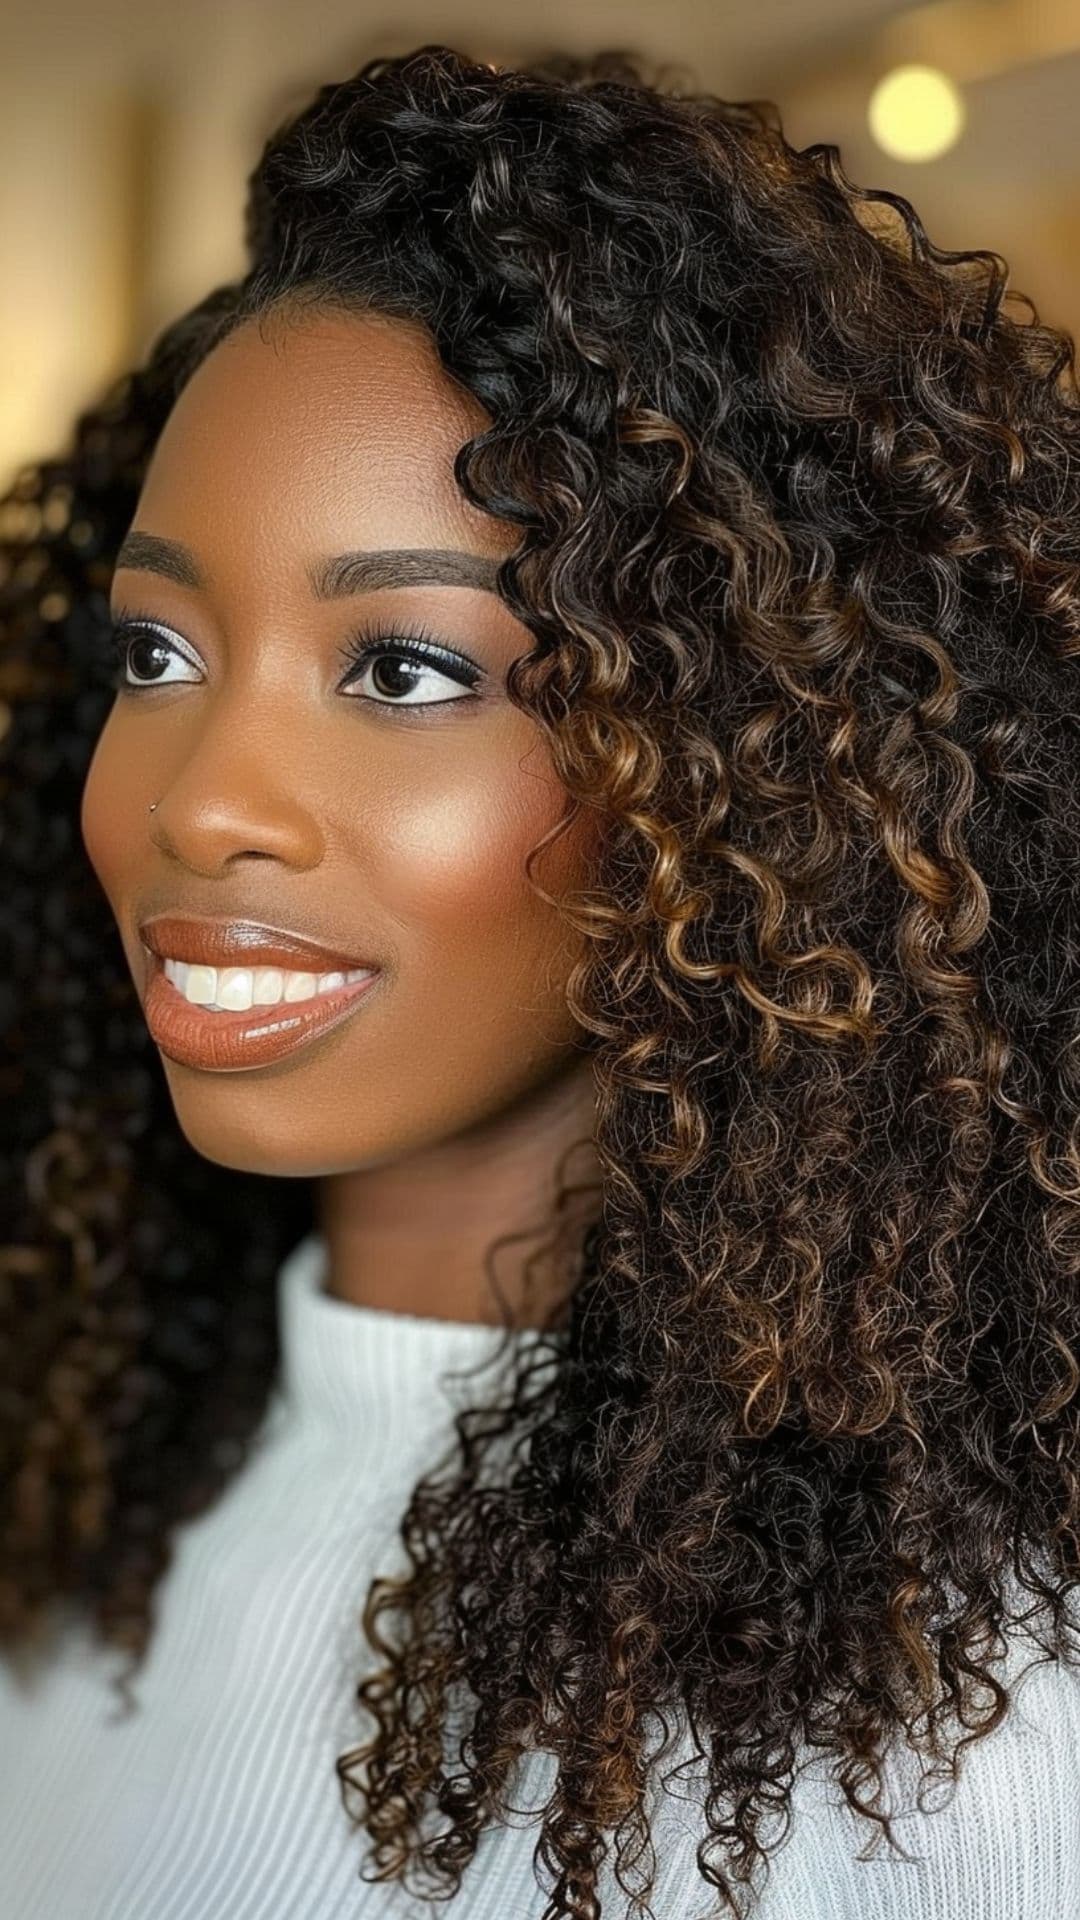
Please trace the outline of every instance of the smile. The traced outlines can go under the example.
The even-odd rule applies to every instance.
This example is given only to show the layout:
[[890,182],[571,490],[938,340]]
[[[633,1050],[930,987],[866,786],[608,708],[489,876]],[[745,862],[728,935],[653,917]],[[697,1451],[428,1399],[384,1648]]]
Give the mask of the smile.
[[152,1038],[164,1053],[177,1063],[207,1071],[232,1071],[261,1065],[289,1056],[351,1017],[381,976],[379,970],[358,970],[353,974],[332,973],[324,975],[274,968],[216,968],[191,965],[161,957],[143,946],[150,972],[142,1009]]

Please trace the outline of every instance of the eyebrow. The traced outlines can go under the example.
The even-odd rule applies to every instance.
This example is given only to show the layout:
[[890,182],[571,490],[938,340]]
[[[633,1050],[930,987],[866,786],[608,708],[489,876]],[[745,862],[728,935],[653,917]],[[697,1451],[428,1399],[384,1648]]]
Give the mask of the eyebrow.
[[[321,557],[307,567],[307,576],[315,599],[331,600],[381,588],[431,584],[444,584],[477,588],[497,594],[497,574],[501,561],[455,549],[404,548],[354,551]],[[114,566],[151,572],[193,589],[206,589],[211,583],[192,550],[180,541],[142,532],[129,532],[122,542]]]

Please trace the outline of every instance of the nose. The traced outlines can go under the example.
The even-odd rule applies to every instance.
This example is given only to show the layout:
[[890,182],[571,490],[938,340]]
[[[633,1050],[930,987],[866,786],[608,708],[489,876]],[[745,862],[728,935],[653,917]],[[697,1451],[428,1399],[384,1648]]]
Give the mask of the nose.
[[325,835],[313,808],[268,769],[234,761],[216,777],[202,755],[191,765],[163,787],[146,817],[150,838],[160,850],[197,872],[214,874],[239,857],[268,858],[301,870],[318,865],[325,853]]

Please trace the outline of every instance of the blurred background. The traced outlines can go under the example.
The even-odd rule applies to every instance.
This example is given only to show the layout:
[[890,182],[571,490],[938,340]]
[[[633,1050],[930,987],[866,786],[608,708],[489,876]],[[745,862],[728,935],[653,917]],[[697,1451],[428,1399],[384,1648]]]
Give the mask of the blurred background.
[[139,357],[159,329],[216,283],[243,272],[242,217],[245,181],[271,128],[322,83],[346,76],[365,60],[439,40],[497,65],[520,64],[558,48],[584,53],[615,46],[677,69],[682,89],[775,100],[792,145],[833,142],[852,181],[905,195],[937,247],[992,247],[1009,261],[1011,287],[1032,297],[1042,319],[1076,332],[1080,323],[1080,0],[717,0],[549,0],[533,10],[505,0],[404,0],[390,9],[358,0],[12,0],[0,0],[0,489],[23,463],[59,451],[75,413]]

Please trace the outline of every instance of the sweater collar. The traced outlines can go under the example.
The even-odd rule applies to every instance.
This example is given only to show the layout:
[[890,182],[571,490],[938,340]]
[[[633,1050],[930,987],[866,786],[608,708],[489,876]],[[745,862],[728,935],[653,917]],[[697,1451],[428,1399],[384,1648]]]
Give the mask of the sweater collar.
[[[444,1384],[443,1376],[452,1368],[474,1368],[496,1356],[504,1340],[503,1328],[486,1324],[444,1320],[344,1301],[324,1290],[330,1261],[325,1236],[316,1229],[303,1238],[283,1261],[277,1277],[281,1352],[280,1392],[294,1419],[306,1426],[377,1438],[382,1449],[417,1432],[451,1424],[453,1407],[486,1404],[503,1378],[501,1365],[485,1365],[469,1379],[459,1378]],[[515,1331],[514,1342],[535,1340],[535,1328]]]

